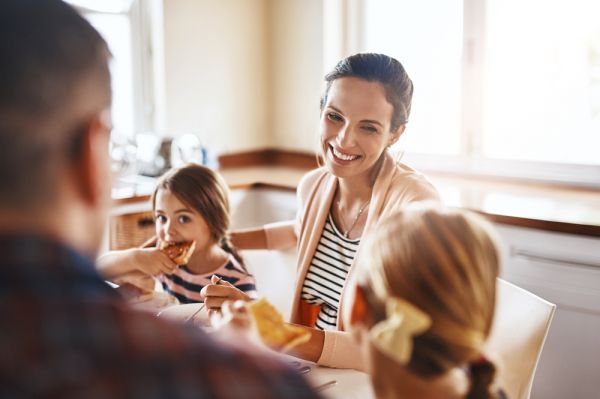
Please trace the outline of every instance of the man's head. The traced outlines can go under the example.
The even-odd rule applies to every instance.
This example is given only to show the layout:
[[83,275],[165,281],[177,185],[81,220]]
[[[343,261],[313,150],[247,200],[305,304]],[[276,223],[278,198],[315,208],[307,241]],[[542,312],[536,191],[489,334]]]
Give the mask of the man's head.
[[[110,79],[108,64],[110,55],[106,44],[96,30],[71,7],[59,0],[1,0],[0,5],[0,150],[0,227],[4,229],[9,216],[41,215],[40,224],[54,211],[73,210],[85,215],[94,226],[87,226],[90,235],[78,243],[90,247],[101,226],[94,225],[103,222],[110,184],[107,153],[110,118],[108,111],[111,102]],[[68,214],[64,223],[73,222],[78,216]]]

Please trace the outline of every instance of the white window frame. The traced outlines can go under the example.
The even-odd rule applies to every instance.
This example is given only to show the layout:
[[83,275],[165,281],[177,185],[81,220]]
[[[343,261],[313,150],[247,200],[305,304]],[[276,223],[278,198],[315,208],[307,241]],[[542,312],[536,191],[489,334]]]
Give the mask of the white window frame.
[[[464,8],[463,55],[462,78],[462,110],[461,145],[460,154],[453,156],[405,152],[402,160],[421,170],[475,176],[502,178],[595,188],[600,187],[600,165],[589,165],[543,162],[494,159],[483,157],[481,141],[483,126],[482,113],[484,65],[485,20],[486,0],[463,0]],[[366,0],[326,0],[324,8],[324,26],[325,41],[324,68],[327,73],[335,64],[333,58],[339,59],[350,54],[365,51],[362,39],[365,24],[362,19],[365,14]]]
[[88,14],[118,14],[125,15],[129,18],[131,25],[131,41],[133,69],[133,90],[134,126],[132,132],[128,132],[133,140],[136,133],[148,131],[157,131],[165,127],[165,102],[163,20],[163,5],[162,0],[133,0],[119,9],[109,9],[102,0],[82,2],[75,0],[66,0],[85,17]]

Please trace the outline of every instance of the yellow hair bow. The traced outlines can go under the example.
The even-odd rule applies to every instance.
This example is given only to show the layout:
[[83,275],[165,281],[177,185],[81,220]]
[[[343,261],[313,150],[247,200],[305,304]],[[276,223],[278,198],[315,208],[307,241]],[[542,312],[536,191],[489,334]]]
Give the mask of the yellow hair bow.
[[402,299],[395,297],[387,298],[386,305],[386,312],[387,318],[373,326],[370,332],[371,341],[377,347],[386,354],[402,364],[407,364],[411,358],[413,346],[413,337],[426,331],[431,325],[431,317],[410,303]]

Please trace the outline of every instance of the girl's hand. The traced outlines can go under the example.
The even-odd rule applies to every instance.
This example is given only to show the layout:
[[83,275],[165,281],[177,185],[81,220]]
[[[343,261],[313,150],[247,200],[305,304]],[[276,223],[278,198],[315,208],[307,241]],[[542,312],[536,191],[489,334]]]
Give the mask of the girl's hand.
[[203,288],[200,293],[209,312],[212,310],[220,310],[225,301],[235,301],[240,300],[245,302],[252,299],[245,293],[228,282],[222,280],[214,274],[211,279],[211,285],[208,285]]
[[170,274],[177,266],[167,255],[157,248],[138,248],[134,253],[134,259],[135,267],[143,272],[152,276],[160,274]]

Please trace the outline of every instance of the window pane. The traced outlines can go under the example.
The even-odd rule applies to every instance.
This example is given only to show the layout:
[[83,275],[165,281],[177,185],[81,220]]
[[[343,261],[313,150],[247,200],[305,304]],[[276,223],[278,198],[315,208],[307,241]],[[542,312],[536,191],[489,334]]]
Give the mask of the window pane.
[[70,4],[90,10],[101,12],[110,13],[120,13],[127,12],[130,8],[133,0],[65,0]]
[[600,164],[600,1],[594,0],[488,0],[486,14],[483,150],[485,156],[496,158],[583,164]]
[[110,67],[111,71],[113,99],[112,112],[113,124],[116,131],[128,136],[132,136],[134,132],[134,110],[133,61],[130,20],[128,14],[112,14],[86,13],[85,16],[90,22],[100,33],[106,41],[112,54],[112,58]]
[[405,67],[415,86],[411,116],[407,126],[405,147],[407,151],[443,154],[458,154],[461,147],[460,137],[461,115],[461,64],[463,33],[463,8],[461,0],[364,0],[363,51],[380,52],[397,58]]

